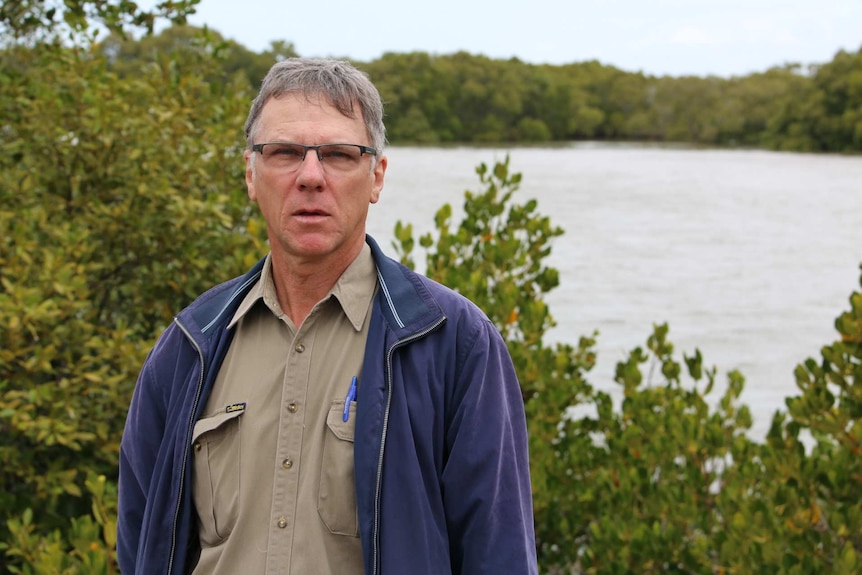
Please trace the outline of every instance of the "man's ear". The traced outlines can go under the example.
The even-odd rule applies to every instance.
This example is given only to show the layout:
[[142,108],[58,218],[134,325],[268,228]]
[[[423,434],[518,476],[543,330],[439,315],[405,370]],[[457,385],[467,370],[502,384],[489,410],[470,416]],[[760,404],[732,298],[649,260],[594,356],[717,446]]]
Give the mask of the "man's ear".
[[374,204],[379,200],[380,194],[383,188],[386,169],[388,164],[388,160],[386,156],[382,156],[378,161],[373,170],[372,175],[374,179],[372,185],[372,192],[370,200],[370,203]]
[[244,150],[244,157],[246,166],[245,173],[245,177],[247,188],[247,192],[249,197],[252,201],[256,201],[257,197],[254,186],[255,174],[254,165],[253,167],[254,160],[251,150]]

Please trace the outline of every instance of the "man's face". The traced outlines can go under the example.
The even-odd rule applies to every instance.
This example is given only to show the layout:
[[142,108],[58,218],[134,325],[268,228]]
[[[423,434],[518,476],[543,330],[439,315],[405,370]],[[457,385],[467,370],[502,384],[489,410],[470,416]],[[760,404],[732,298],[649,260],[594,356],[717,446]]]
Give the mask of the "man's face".
[[[387,162],[385,157],[379,158],[376,167],[370,169],[375,157],[364,155],[355,170],[344,172],[329,169],[320,162],[314,150],[310,150],[296,171],[287,171],[267,163],[260,154],[246,151],[246,180],[249,197],[258,204],[266,221],[273,257],[295,264],[322,263],[335,266],[346,266],[358,253],[365,239],[365,225],[369,204],[376,203],[382,190]],[[253,143],[288,142],[310,145],[333,143],[370,145],[360,110],[356,110],[355,119],[344,116],[324,98],[307,98],[302,95],[288,95],[268,100],[263,108]]]

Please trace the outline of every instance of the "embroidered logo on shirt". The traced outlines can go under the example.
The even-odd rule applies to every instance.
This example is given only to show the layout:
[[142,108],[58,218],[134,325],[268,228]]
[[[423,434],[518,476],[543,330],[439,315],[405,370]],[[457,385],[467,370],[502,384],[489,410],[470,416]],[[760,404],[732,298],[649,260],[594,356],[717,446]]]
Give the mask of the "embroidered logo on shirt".
[[232,404],[227,406],[225,410],[226,413],[232,413],[240,411],[244,411],[246,407],[246,402],[238,403]]

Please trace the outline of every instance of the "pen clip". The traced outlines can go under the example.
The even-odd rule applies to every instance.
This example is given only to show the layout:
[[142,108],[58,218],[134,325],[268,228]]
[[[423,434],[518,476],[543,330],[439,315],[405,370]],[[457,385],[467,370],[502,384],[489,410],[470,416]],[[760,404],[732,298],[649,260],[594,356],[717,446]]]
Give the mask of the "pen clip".
[[357,391],[357,377],[353,375],[349,389],[345,398],[342,418],[343,422],[347,422],[349,418],[350,403],[355,400]]

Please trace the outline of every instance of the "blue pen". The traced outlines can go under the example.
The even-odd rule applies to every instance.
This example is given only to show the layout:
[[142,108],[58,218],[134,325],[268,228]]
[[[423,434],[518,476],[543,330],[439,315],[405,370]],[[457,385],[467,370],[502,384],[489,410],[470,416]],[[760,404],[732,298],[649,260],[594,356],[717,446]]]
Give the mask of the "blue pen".
[[357,391],[357,377],[353,376],[349,389],[345,398],[344,406],[343,411],[343,422],[347,422],[349,418],[350,403],[355,400]]

